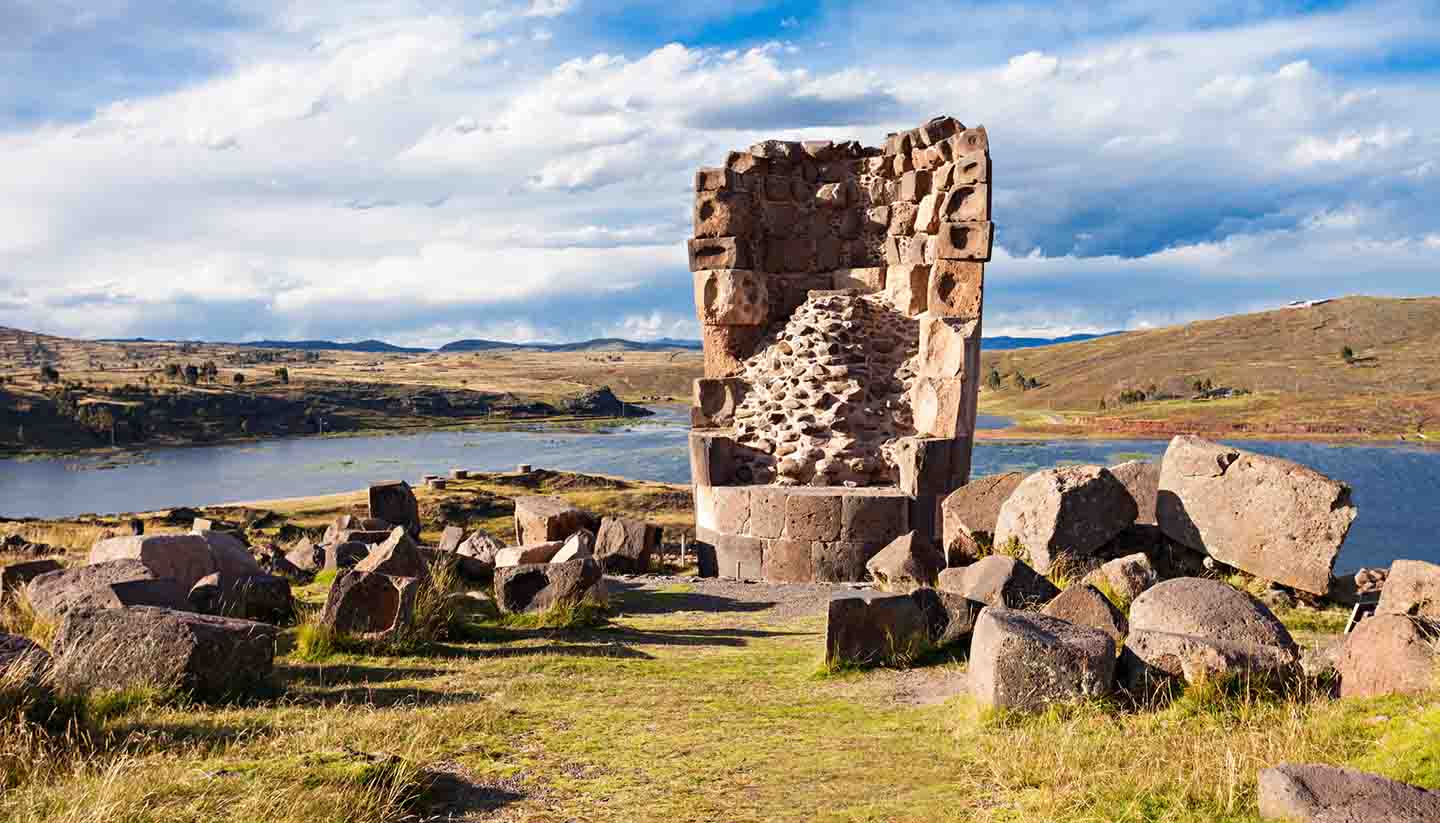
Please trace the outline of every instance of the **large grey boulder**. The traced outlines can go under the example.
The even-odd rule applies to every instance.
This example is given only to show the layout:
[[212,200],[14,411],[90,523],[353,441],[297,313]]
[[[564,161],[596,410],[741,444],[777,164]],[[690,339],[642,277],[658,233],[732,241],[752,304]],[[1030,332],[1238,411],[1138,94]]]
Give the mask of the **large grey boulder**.
[[1141,552],[1106,562],[1100,567],[1086,576],[1083,582],[1100,587],[1102,583],[1125,603],[1133,602],[1138,596],[1158,582],[1158,575],[1149,557]]
[[56,678],[62,684],[95,688],[147,687],[180,690],[206,697],[245,693],[265,684],[272,673],[277,629],[265,624],[152,607],[133,607],[118,609],[74,609],[62,621],[54,642]]
[[412,624],[419,583],[415,578],[394,576],[349,570],[337,577],[330,589],[321,617],[321,623],[337,631],[357,635],[369,639],[386,639],[404,631]]
[[1361,621],[1347,637],[1336,664],[1342,697],[1369,697],[1392,694],[1421,694],[1440,687],[1440,625],[1418,618],[1397,614],[1378,614]]
[[894,595],[871,592],[836,595],[829,603],[826,636],[826,661],[831,666],[849,665],[862,666],[891,665],[907,665],[923,652],[928,641],[928,628],[925,617],[916,601],[907,595]]
[[32,608],[39,614],[55,620],[74,608],[122,608],[128,606],[155,606],[176,609],[188,609],[187,591],[171,578],[158,578],[153,570],[138,560],[117,560],[49,572],[33,579],[24,590]]
[[589,530],[583,529],[573,534],[564,541],[560,550],[551,558],[549,562],[561,563],[579,559],[594,557],[595,534]]
[[1157,508],[1158,523],[1169,538],[1250,574],[1322,597],[1329,591],[1334,562],[1357,514],[1348,486],[1291,461],[1251,453],[1190,436],[1180,436],[1171,441],[1163,462]]
[[1440,794],[1379,776],[1350,769],[1324,765],[1281,764],[1261,771],[1258,778],[1259,813],[1263,819],[1293,823],[1432,823],[1440,819]]
[[910,592],[910,597],[920,609],[926,623],[928,638],[931,645],[938,648],[948,646],[968,639],[973,632],[976,621],[986,605],[954,593],[923,587]]
[[1042,610],[1042,614],[1064,620],[1071,623],[1101,630],[1111,637],[1119,649],[1129,631],[1128,619],[1100,591],[1090,585],[1080,584],[1070,587],[1051,600]]
[[945,566],[945,557],[925,536],[913,531],[895,539],[866,562],[865,567],[871,578],[880,588],[891,591],[908,592],[919,587],[934,586],[938,575]]
[[1107,695],[1113,688],[1117,651],[1113,639],[1104,632],[1044,615],[989,606],[981,613],[973,633],[969,662],[971,693],[985,705],[1023,711],[1041,711],[1052,703],[1077,701]]
[[1128,490],[1103,466],[1067,466],[1035,473],[1020,483],[1001,508],[994,535],[995,546],[1000,549],[1015,541],[1023,548],[1032,566],[1043,575],[1049,572],[1054,561],[1063,556],[1079,558],[1089,557],[1134,523],[1137,512],[1135,503]]
[[209,547],[218,573],[229,578],[236,578],[264,574],[262,570],[243,541],[230,532],[209,530],[196,530],[195,534],[201,537]]
[[589,557],[564,563],[540,563],[498,568],[495,575],[494,587],[497,604],[501,612],[506,614],[542,612],[558,606],[572,606],[580,604],[595,585],[601,581],[603,575],[599,564]]
[[1386,578],[1376,610],[1378,614],[1408,615],[1433,620],[1440,621],[1440,565],[1416,560],[1396,560],[1392,565]]
[[353,567],[357,572],[376,573],[397,577],[423,578],[429,576],[429,565],[418,546],[403,527],[398,526],[393,529],[389,538],[383,543],[372,548],[367,556]]
[[219,570],[209,543],[199,535],[185,534],[181,535],[140,535],[112,538],[99,541],[91,548],[88,563],[95,564],[118,560],[137,560],[149,569],[155,578],[172,578],[186,593],[201,579]]
[[1242,674],[1280,680],[1298,674],[1299,650],[1286,628],[1262,603],[1222,582],[1196,578],[1181,578],[1156,584],[1132,603],[1129,616],[1130,626],[1122,667],[1125,684],[1133,693],[1145,693],[1176,679],[1191,683],[1220,676]]
[[1010,496],[1026,477],[1022,472],[1009,472],[975,479],[948,495],[941,504],[943,547],[948,566],[961,566],[979,559],[988,547],[993,544],[994,533],[1001,509]]
[[190,609],[202,613],[257,621],[278,625],[286,622],[294,616],[294,603],[289,581],[282,577],[262,574],[230,579],[218,573],[200,580],[187,595]]
[[520,545],[531,545],[565,540],[581,529],[594,530],[597,525],[593,516],[560,498],[551,496],[524,496],[515,499],[515,516],[516,542]]
[[421,530],[418,503],[410,486],[403,481],[389,481],[372,484],[369,488],[368,497],[370,517],[382,520],[391,525],[402,527],[412,538],[418,538]]
[[1136,460],[1109,467],[1109,471],[1123,484],[1137,505],[1136,524],[1153,526],[1157,525],[1156,510],[1161,467],[1153,462]]
[[484,531],[476,531],[457,548],[457,554],[474,560],[483,568],[493,572],[495,566],[496,554],[504,548],[502,543]]
[[1018,609],[1042,606],[1061,591],[1033,569],[1016,559],[1000,555],[992,555],[966,567],[947,569],[940,573],[936,588],[958,594],[972,600],[990,605]]
[[595,556],[607,574],[641,574],[649,571],[653,558],[658,554],[661,536],[661,528],[654,524],[629,518],[605,517],[601,522],[595,546]]
[[504,548],[495,554],[495,566],[497,570],[532,564],[550,563],[566,544],[562,540],[553,542]]

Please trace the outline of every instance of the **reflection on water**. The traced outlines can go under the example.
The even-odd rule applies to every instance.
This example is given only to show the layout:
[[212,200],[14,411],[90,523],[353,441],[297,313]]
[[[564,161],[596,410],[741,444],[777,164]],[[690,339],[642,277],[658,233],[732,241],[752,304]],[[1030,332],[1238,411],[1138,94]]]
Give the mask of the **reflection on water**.
[[[411,479],[457,467],[478,471],[507,470],[522,462],[546,468],[682,483],[689,481],[686,417],[684,409],[662,408],[655,417],[606,429],[529,427],[515,430],[457,430],[394,436],[300,438],[230,446],[152,450],[122,459],[107,457],[0,462],[0,516],[66,517],[88,512],[111,513],[334,493],[362,488],[372,480],[392,478]],[[1360,513],[1340,561],[1341,568],[1386,565],[1395,557],[1440,560],[1440,451],[1403,446],[1354,446],[1292,441],[1244,441],[1234,445],[1294,460],[1351,484]],[[1164,441],[1114,440],[1106,441],[983,441],[975,448],[974,475],[1013,470],[1032,470],[1064,464],[1112,464],[1131,459],[1159,459],[1166,445]],[[982,416],[982,428],[1004,428],[1008,420]]]

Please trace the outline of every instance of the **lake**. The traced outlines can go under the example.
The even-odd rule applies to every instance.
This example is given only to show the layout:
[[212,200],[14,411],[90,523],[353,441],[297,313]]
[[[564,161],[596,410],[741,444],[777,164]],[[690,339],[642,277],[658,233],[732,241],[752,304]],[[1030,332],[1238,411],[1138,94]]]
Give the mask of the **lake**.
[[[509,470],[521,462],[545,468],[680,483],[688,482],[687,411],[663,406],[654,417],[599,430],[544,427],[436,431],[402,435],[309,437],[230,445],[145,450],[116,463],[112,457],[71,457],[25,461],[0,460],[0,516],[58,518],[87,513],[118,513],[325,494],[361,489],[373,480],[399,478],[414,482],[426,474],[446,474],[452,467],[483,471]],[[1337,568],[1387,565],[1398,556],[1440,562],[1440,450],[1404,445],[1355,445],[1300,441],[1234,441],[1235,446],[1300,462],[1350,484],[1360,511]],[[973,474],[977,476],[1011,470],[1033,470],[1066,464],[1112,464],[1131,459],[1159,459],[1167,446],[1162,440],[1060,440],[1056,441],[981,441],[975,448]],[[1007,419],[981,415],[981,428],[1005,428]]]

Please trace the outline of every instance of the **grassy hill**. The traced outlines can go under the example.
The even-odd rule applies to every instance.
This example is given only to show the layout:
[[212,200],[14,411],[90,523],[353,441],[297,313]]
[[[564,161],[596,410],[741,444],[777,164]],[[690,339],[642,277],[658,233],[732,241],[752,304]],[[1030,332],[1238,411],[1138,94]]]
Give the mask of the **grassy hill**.
[[[984,354],[982,374],[998,371],[1002,388],[982,390],[981,411],[1019,416],[1028,430],[1152,434],[1194,430],[1210,433],[1387,436],[1429,434],[1433,440],[1440,437],[1440,297],[1401,299],[1350,297],[1313,306],[1226,317],[1160,329],[1125,333],[1077,343]],[[1240,396],[1197,400],[1196,381],[1239,391]],[[1022,391],[1015,378],[1017,371],[1038,384]]]

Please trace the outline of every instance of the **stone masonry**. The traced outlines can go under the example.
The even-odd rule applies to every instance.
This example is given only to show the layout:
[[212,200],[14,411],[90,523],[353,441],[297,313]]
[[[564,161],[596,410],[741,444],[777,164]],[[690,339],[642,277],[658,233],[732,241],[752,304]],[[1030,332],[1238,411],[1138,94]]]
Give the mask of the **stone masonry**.
[[[862,577],[865,558],[910,529],[938,542],[938,500],[967,482],[978,392],[984,269],[992,244],[989,141],[984,128],[967,129],[952,117],[938,117],[915,129],[889,136],[881,149],[827,141],[766,141],[729,155],[724,167],[701,169],[696,176],[695,234],[688,247],[705,354],[705,377],[695,382],[691,460],[700,516],[700,544],[710,547],[720,574],[782,580]],[[753,487],[757,502],[775,497],[761,489],[842,489],[846,492],[786,498],[781,506],[816,510],[805,536],[744,523],[727,530],[724,504],[711,489]],[[875,495],[877,511],[905,503],[904,517],[868,528],[863,540],[850,539],[841,513],[861,506],[849,498]]]

